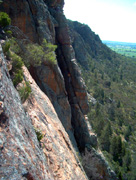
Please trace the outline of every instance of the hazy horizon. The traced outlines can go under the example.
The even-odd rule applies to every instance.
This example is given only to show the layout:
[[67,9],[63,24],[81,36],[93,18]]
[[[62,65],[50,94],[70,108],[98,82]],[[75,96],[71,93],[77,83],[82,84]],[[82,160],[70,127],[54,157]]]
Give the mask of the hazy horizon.
[[109,0],[86,0],[82,1],[78,0],[71,1],[73,0],[65,0],[64,13],[68,19],[86,24],[96,33],[94,34],[98,34],[101,40],[104,41],[114,41],[123,42],[136,43],[136,34],[135,36],[136,30],[136,25],[135,21],[136,17],[136,0],[110,0],[110,3]]
[[123,43],[127,43],[130,44],[128,43],[135,44],[136,44],[136,42],[127,42],[123,41],[125,42],[121,41],[109,40],[100,40],[103,42],[105,41],[110,42],[114,42]]

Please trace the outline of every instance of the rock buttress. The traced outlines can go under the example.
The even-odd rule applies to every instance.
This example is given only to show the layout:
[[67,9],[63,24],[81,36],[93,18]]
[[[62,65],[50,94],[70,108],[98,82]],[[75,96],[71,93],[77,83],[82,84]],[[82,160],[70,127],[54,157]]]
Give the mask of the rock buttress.
[[[17,8],[11,5],[17,5],[21,13],[24,13],[25,10],[27,15],[32,18],[26,18],[29,22],[33,28],[32,32],[28,27],[23,19],[21,24],[19,27],[29,38],[35,42],[41,43],[44,37],[47,41],[55,43],[56,42],[58,46],[57,54],[57,58],[59,66],[50,67],[49,65],[45,64],[35,70],[33,74],[38,84],[43,91],[47,94],[55,108],[57,114],[69,135],[73,144],[74,144],[76,148],[76,140],[80,151],[84,152],[85,148],[92,145],[96,145],[96,137],[91,138],[91,129],[88,125],[88,121],[85,117],[88,111],[88,104],[84,81],[81,77],[79,69],[75,59],[75,55],[71,42],[68,29],[67,22],[62,9],[64,2],[60,0],[30,0],[24,1],[22,0],[18,2],[14,0],[8,1],[4,0],[1,10],[5,10],[10,14],[13,21],[14,26],[18,26],[21,21],[16,21],[16,11],[13,10]],[[20,9],[19,2],[24,4],[23,9]],[[103,164],[107,169],[107,165]],[[101,171],[97,172],[101,175]],[[94,179],[98,179],[95,176]]]
[[81,151],[82,150],[84,149],[86,144],[90,144],[92,143],[90,133],[89,135],[89,131],[84,115],[86,115],[87,114],[89,109],[86,90],[84,82],[81,76],[80,70],[76,62],[74,51],[71,45],[71,40],[69,34],[67,23],[67,21],[64,15],[62,9],[62,5],[61,7],[58,3],[58,6],[51,4],[53,5],[49,5],[49,10],[51,14],[57,22],[58,26],[54,29],[56,29],[56,41],[58,46],[57,53],[57,57],[58,63],[63,75],[65,83],[66,90],[68,94],[68,98],[71,108],[72,122],[72,126],[74,130],[74,134],[78,145]]
[[81,165],[74,150],[68,135],[60,121],[52,104],[48,97],[43,93],[34,81],[26,68],[24,66],[24,74],[27,81],[30,82],[32,93],[28,100],[24,103],[24,107],[25,109],[28,113],[32,121],[33,126],[37,129],[40,129],[44,135],[44,136],[40,143],[43,151],[47,160],[49,168],[54,178],[54,179],[59,180],[57,179],[66,180],[64,179],[73,180],[77,179],[82,180],[86,180],[87,178]]
[[[77,140],[77,143],[80,149],[84,149],[86,144],[90,144],[91,142],[90,137],[84,115],[87,114],[89,107],[88,108],[87,94],[85,89],[85,85],[76,62],[74,52],[71,44],[70,35],[69,37],[67,22],[62,10],[64,2],[62,1],[46,1],[41,0],[39,1],[35,0],[19,1],[20,2],[13,0],[9,1],[3,1],[2,7],[10,16],[12,20],[12,24],[20,28],[24,33],[28,37],[35,42],[35,41],[40,42],[45,38],[50,42],[55,42],[55,38],[58,45],[58,50],[57,57],[61,71],[60,71],[58,65],[51,68],[48,64],[44,64],[40,67],[35,70],[33,74],[36,74],[36,80],[38,84],[41,88],[48,96],[52,102],[55,108],[58,115],[70,137],[75,147],[76,147],[76,143],[73,136],[72,127],[73,126],[75,136]],[[62,72],[63,76],[62,78],[61,72]],[[49,13],[48,8],[50,11]]]
[[[47,6],[43,0],[31,0],[23,1],[25,0],[18,1],[12,0],[8,1],[4,0],[2,4],[0,9],[7,12],[10,16],[12,20],[12,24],[14,27],[14,33],[16,37],[20,39],[20,37],[18,37],[18,30],[16,26],[24,33],[21,38],[25,38],[25,36],[34,42],[36,42],[41,43],[44,38],[49,42],[55,43],[55,27],[59,25],[58,24],[54,17],[50,15],[49,11]],[[39,67],[31,70],[31,73],[42,90],[47,94],[49,98],[52,102],[59,117],[70,137],[75,147],[77,146],[72,132],[71,119],[71,109],[68,101],[67,94],[66,90],[65,89],[64,79],[58,65],[55,65],[51,67],[48,63],[44,63]],[[21,18],[24,17],[24,19]]]
[[20,98],[16,90],[13,85],[6,67],[6,63],[2,52],[1,45],[0,48],[0,179],[9,180],[15,179],[17,180],[21,180],[25,178],[28,179],[37,180],[41,179],[42,180],[48,179],[52,180],[54,178],[49,171],[46,158],[43,152],[40,148],[34,129],[31,123],[31,120],[24,111],[24,110],[21,104]]

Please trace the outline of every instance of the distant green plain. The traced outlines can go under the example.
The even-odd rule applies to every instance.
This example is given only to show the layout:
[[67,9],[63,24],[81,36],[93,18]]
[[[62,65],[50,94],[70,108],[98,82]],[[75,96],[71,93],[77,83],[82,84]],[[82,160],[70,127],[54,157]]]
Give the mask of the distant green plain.
[[127,43],[123,42],[109,41],[103,41],[103,43],[107,45],[109,48],[118,53],[128,57],[136,58],[136,43]]

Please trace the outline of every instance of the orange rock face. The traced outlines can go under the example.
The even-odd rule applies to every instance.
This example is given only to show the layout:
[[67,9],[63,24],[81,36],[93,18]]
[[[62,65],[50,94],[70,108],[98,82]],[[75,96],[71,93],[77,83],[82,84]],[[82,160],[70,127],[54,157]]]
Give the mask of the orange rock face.
[[33,126],[41,130],[44,136],[40,143],[42,149],[46,157],[49,168],[54,177],[54,179],[74,179],[85,180],[86,178],[74,151],[68,136],[59,119],[55,111],[55,110],[47,96],[41,91],[32,78],[26,68],[24,68],[24,73],[26,78],[31,84],[32,94],[29,99],[25,102],[24,106],[28,113],[31,118]]

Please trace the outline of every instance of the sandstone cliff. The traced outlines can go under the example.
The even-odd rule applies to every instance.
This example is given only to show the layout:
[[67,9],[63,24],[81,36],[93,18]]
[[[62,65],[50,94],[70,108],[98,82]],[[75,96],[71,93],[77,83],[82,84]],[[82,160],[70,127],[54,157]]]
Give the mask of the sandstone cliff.
[[[4,0],[0,8],[2,11],[6,11],[11,17],[13,26],[17,26],[31,41],[41,43],[44,38],[49,42],[56,43],[58,47],[56,52],[58,64],[53,66],[47,63],[43,63],[40,67],[30,69],[31,76],[24,66],[24,76],[31,84],[32,94],[24,104],[25,113],[20,102],[20,100],[16,91],[13,86],[9,76],[4,70],[5,66],[1,66],[3,77],[7,78],[6,82],[3,79],[1,88],[9,88],[9,91],[4,91],[4,97],[6,97],[9,104],[1,98],[2,104],[5,108],[2,112],[1,117],[1,137],[8,136],[7,140],[3,138],[2,145],[2,162],[1,160],[3,174],[0,178],[11,179],[26,179],[87,179],[76,155],[75,150],[84,154],[84,160],[87,156],[85,155],[88,154],[88,161],[85,160],[83,164],[87,173],[90,178],[99,180],[100,179],[108,180],[109,179],[116,179],[115,175],[111,171],[103,158],[95,152],[92,146],[97,146],[97,139],[88,122],[87,116],[86,116],[89,110],[86,88],[75,58],[75,53],[71,44],[71,38],[69,34],[69,30],[66,19],[63,13],[64,0],[25,0],[16,1],[14,0]],[[44,136],[40,144],[38,143],[33,126],[41,130]],[[87,164],[92,164],[88,167],[94,167],[95,174],[93,168],[88,172]],[[6,157],[6,161],[3,160],[8,152],[12,152]],[[11,91],[15,95],[10,97],[9,96]],[[17,34],[13,34],[18,38],[22,38]],[[4,57],[1,61],[5,63]],[[12,135],[13,139],[10,143],[11,137]],[[19,145],[21,150],[17,149]],[[4,144],[6,148],[3,148]]]
[[[69,28],[71,40],[72,45],[75,52],[75,56],[79,64],[81,64],[81,66],[88,70],[89,68],[89,64],[90,58],[98,59],[103,58],[101,59],[108,58],[109,60],[111,59],[110,54],[112,53],[110,49],[105,45],[103,44],[98,35],[97,35],[92,31],[88,25],[82,24],[76,21],[73,21],[67,20]],[[82,52],[81,50],[82,48]],[[104,56],[106,57],[103,57]]]

